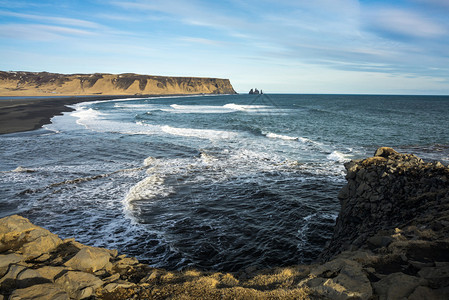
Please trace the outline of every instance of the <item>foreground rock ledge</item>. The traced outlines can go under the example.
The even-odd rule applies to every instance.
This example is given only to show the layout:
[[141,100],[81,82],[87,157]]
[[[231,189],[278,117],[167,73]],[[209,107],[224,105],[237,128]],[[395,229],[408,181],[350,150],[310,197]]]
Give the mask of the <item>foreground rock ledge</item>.
[[179,272],[152,268],[116,251],[86,246],[72,239],[62,240],[48,231],[32,224],[26,219],[16,215],[0,219],[0,299],[166,299],[349,299],[449,299],[449,169],[439,163],[426,163],[413,155],[398,153],[390,148],[379,148],[374,157],[363,160],[352,161],[346,164],[348,184],[340,192],[341,209],[332,239],[321,255],[321,263],[263,270],[246,269],[238,273],[203,272],[195,270]]

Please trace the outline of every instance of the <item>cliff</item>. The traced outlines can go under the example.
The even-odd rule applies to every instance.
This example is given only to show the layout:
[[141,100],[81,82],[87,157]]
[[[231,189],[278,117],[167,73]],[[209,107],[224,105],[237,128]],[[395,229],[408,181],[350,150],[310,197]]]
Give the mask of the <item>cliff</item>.
[[115,299],[346,299],[449,299],[449,168],[439,163],[426,163],[414,155],[400,154],[390,148],[379,148],[374,157],[355,161],[346,164],[348,184],[340,192],[341,209],[332,239],[322,254],[323,262],[310,265],[303,265],[263,270],[246,269],[234,274],[189,270],[180,272],[155,269],[140,263],[135,259],[120,255],[116,251],[85,246],[72,239],[62,240],[55,235],[19,216],[10,216],[0,220],[0,294],[11,299],[82,299],[86,298]]
[[0,96],[57,96],[80,95],[148,95],[187,94],[234,94],[236,93],[228,79],[184,77],[171,77],[131,74],[102,74],[98,73],[92,74],[62,74],[43,72],[6,72],[0,71]]

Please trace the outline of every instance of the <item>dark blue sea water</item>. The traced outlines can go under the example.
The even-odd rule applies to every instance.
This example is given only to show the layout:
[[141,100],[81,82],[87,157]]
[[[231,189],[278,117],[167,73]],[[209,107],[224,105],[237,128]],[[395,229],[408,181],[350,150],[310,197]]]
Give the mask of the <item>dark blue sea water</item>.
[[[190,267],[228,271],[234,271],[250,266],[261,268],[309,262],[315,258],[331,235],[333,226],[339,210],[338,191],[345,183],[343,162],[372,155],[379,146],[390,146],[400,151],[415,154],[426,160],[438,160],[449,164],[449,97],[422,96],[286,95],[228,95],[116,100],[77,104],[76,111],[52,118],[54,123],[36,131],[0,136],[0,216],[18,213],[58,234],[63,238],[76,237],[78,241],[91,245],[112,248],[146,261],[153,266],[174,269]],[[16,172],[19,166],[34,172]]]

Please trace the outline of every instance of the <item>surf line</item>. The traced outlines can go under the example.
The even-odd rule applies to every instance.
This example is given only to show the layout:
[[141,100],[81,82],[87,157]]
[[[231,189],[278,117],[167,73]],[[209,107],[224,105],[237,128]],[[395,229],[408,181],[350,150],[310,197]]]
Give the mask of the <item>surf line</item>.
[[109,173],[101,174],[88,177],[82,177],[51,184],[43,188],[35,189],[28,189],[23,191],[18,194],[21,195],[26,194],[37,193],[42,192],[46,190],[64,185],[72,184],[76,184],[86,182],[92,181],[98,179],[107,177],[120,173],[129,172],[140,171],[148,168],[148,166],[144,166],[140,167],[127,169],[122,169]]

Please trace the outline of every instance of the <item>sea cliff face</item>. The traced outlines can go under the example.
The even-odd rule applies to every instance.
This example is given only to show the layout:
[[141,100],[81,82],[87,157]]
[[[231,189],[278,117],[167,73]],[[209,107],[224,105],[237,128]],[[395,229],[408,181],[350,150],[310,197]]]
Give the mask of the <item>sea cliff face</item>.
[[236,273],[204,272],[196,270],[179,271],[169,271],[152,268],[124,255],[118,255],[117,251],[85,246],[72,239],[63,240],[46,230],[34,225],[21,216],[10,216],[0,220],[0,294],[11,299],[79,299],[90,298],[113,299],[167,299],[347,299],[449,299],[449,168],[439,163],[426,163],[414,155],[400,154],[390,148],[379,148],[374,157],[346,163],[348,184],[340,192],[341,209],[332,239],[322,254],[320,263],[262,270],[256,270],[250,267]]
[[228,79],[185,77],[171,77],[131,74],[69,74],[71,75],[43,72],[6,72],[0,71],[0,96],[48,96],[81,95],[144,95],[148,94],[155,95],[178,94],[234,94],[236,93]]
[[[348,183],[339,193],[341,208],[337,221],[332,239],[321,255],[323,259],[329,258],[340,252],[362,247],[372,247],[380,243],[387,246],[395,239],[389,238],[380,238],[381,234],[393,229],[414,227],[417,231],[431,233],[433,238],[441,235],[441,238],[449,237],[449,169],[438,162],[426,163],[414,155],[399,153],[390,148],[383,147],[377,150],[374,157],[362,160],[352,161],[345,165],[347,172],[346,178]],[[449,258],[449,244],[443,243],[433,247],[433,256],[437,255],[438,251],[447,253],[445,260]]]

